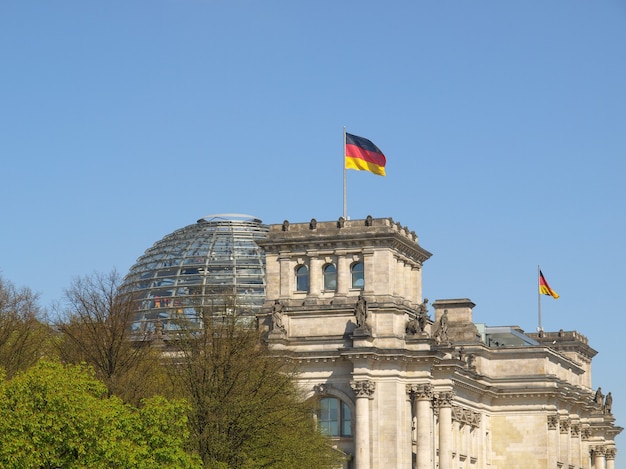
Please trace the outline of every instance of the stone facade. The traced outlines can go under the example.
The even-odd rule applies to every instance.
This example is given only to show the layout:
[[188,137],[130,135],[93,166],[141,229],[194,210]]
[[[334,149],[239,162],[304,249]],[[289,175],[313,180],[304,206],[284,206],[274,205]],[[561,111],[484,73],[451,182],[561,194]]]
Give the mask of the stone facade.
[[459,469],[513,469],[518,468],[613,469],[616,450],[614,438],[623,429],[616,426],[609,408],[597,402],[591,386],[591,361],[595,353],[584,336],[576,332],[525,334],[520,329],[490,330],[472,322],[473,303],[468,299],[436,300],[432,305],[435,316],[431,319],[422,290],[422,264],[432,255],[420,246],[416,234],[390,219],[368,219],[348,220],[272,225],[267,239],[260,243],[266,254],[267,301],[257,318],[271,350],[300,363],[299,383],[309,398],[320,402],[320,424],[346,458],[345,467],[360,469],[378,468]]

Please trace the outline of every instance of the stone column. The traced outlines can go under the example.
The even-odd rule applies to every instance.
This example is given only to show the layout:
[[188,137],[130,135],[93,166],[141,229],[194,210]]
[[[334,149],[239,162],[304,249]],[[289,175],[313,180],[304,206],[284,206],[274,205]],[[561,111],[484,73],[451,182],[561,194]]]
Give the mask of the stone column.
[[615,469],[615,464],[616,448],[612,447],[606,449],[606,455],[605,453],[606,461],[606,469]]
[[559,444],[559,460],[563,465],[563,467],[569,467],[569,455],[570,433],[569,434],[570,423],[569,418],[560,419],[559,424],[560,433]]
[[547,415],[548,437],[548,456],[547,454],[548,462],[548,467],[556,467],[558,458],[558,434],[557,432],[559,423],[559,419],[558,415]]
[[595,446],[593,449],[593,459],[594,469],[605,469],[605,458],[606,450],[604,446]]
[[315,296],[319,296],[322,288],[322,268],[323,260],[318,257],[312,257],[311,255],[309,265],[309,295]]
[[570,426],[570,464],[576,468],[581,467],[581,454],[580,423],[572,423]]
[[348,292],[351,285],[350,264],[351,266],[352,259],[344,256],[338,256],[337,275],[337,294],[345,296]]
[[360,380],[351,382],[351,386],[356,396],[356,406],[355,453],[355,469],[370,469],[371,454],[370,447],[369,402],[375,390],[375,383],[369,380]]
[[454,396],[454,392],[442,392],[437,397],[437,402],[439,409],[439,469],[452,469],[452,400]]
[[417,433],[416,442],[417,462],[416,469],[431,469],[433,460],[432,450],[433,446],[431,431],[431,427],[433,419],[432,405],[433,391],[432,385],[428,384],[418,384],[414,385],[410,385],[409,391],[414,402],[417,422]]
[[294,289],[293,285],[295,274],[292,268],[293,264],[289,256],[281,253],[278,258],[279,263],[280,267],[279,270],[280,282],[280,292],[279,294],[280,298],[290,298]]

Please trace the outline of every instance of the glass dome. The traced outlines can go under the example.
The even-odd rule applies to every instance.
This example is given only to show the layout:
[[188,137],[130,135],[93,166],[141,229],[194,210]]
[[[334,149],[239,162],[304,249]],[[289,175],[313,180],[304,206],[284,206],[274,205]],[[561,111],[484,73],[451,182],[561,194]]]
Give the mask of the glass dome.
[[251,323],[265,299],[265,253],[255,242],[267,237],[268,227],[255,217],[236,214],[222,214],[207,216],[188,226],[173,232],[157,242],[140,257],[124,279],[124,290],[133,295],[137,312],[133,330],[149,332],[159,327],[165,332],[187,328],[200,327],[202,314],[209,312],[214,315],[234,314],[244,322]]

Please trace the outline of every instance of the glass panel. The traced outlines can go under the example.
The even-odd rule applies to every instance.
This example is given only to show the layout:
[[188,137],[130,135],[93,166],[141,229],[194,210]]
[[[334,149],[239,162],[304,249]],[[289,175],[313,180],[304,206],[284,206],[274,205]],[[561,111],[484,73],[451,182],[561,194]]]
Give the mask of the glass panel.
[[333,264],[328,264],[323,268],[324,284],[324,290],[336,290],[337,279],[337,275],[336,268]]
[[296,274],[296,291],[308,291],[309,287],[309,280],[308,267],[304,265],[297,267]]
[[342,427],[341,436],[352,436],[351,413],[350,409],[347,404],[341,401],[342,415]]
[[339,436],[339,400],[335,398],[322,398],[320,401],[320,409],[319,426],[322,433],[328,436]]
[[364,284],[364,270],[363,263],[357,262],[351,266],[352,282],[352,288],[363,288]]

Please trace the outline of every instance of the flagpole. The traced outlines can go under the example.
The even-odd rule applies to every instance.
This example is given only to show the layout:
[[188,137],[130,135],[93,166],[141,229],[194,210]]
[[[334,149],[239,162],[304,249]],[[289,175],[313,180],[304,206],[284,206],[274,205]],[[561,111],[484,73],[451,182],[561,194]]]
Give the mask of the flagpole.
[[[541,334],[543,331],[542,325],[541,304],[541,292],[538,284],[537,293],[538,291],[538,332]],[[537,281],[539,282],[541,273],[540,269],[540,265],[538,265],[537,277]]]
[[347,220],[347,178],[346,173],[347,173],[345,161],[346,156],[346,128],[344,125],[343,130],[343,152],[342,156],[343,174],[343,216],[344,220]]

